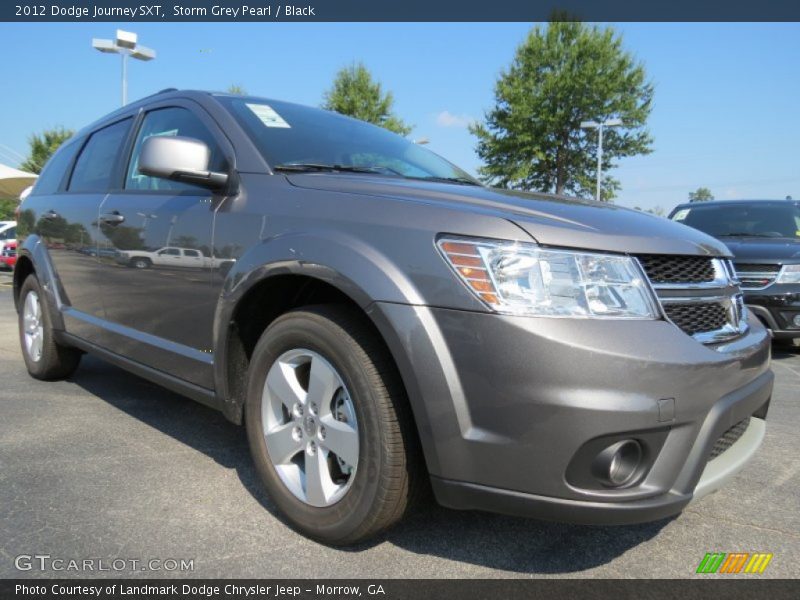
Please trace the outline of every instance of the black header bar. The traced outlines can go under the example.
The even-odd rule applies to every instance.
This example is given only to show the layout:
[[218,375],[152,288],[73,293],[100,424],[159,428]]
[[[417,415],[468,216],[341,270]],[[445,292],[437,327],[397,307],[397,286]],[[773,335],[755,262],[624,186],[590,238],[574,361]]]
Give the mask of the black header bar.
[[62,0],[31,2],[20,0],[4,0],[0,5],[0,22],[67,22],[86,21],[141,22],[464,22],[517,22],[546,21],[557,15],[589,22],[678,21],[758,21],[763,22],[800,21],[800,3],[796,0],[471,0],[305,0],[274,2],[267,0],[113,0],[108,1]]

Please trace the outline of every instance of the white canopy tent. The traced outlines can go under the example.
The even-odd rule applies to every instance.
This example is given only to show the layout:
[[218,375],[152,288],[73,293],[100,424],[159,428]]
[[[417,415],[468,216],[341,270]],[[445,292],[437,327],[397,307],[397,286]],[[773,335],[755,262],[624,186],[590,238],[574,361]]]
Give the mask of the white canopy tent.
[[35,183],[37,175],[29,173],[1,164],[0,165],[0,197],[4,197],[19,198],[20,194],[28,187]]

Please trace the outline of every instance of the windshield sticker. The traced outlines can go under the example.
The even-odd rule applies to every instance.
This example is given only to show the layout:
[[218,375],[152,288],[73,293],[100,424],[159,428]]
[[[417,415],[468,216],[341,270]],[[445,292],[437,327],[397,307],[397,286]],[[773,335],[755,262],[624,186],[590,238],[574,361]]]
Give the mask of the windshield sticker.
[[290,126],[271,106],[263,104],[253,104],[247,103],[246,105],[266,127],[285,128],[290,128]]
[[673,220],[678,221],[683,221],[688,215],[690,211],[690,209],[681,209],[673,216]]
[[145,136],[144,139],[147,139],[151,137],[172,136],[178,136],[178,129],[165,130],[167,131],[157,132],[151,133]]

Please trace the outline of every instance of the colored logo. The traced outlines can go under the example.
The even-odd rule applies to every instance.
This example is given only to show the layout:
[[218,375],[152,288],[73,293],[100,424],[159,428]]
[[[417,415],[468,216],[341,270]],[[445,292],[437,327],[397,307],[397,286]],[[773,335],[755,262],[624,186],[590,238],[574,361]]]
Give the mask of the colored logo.
[[737,574],[741,573],[754,574],[760,574],[764,572],[773,557],[773,553],[719,553],[707,553],[698,566],[696,572],[706,574]]

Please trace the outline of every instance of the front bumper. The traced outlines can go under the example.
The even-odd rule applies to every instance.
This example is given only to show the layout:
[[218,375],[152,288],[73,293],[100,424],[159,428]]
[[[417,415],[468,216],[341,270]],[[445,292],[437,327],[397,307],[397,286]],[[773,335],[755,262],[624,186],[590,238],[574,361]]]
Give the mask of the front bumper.
[[800,338],[800,327],[794,325],[792,321],[795,316],[800,314],[800,284],[774,284],[762,290],[745,290],[744,295],[745,302],[750,310],[771,332],[776,339],[785,339]]
[[[377,302],[370,311],[398,363],[411,400],[437,500],[446,506],[526,515],[557,520],[598,523],[624,523],[653,520],[679,512],[695,496],[711,492],[744,465],[760,443],[773,380],[769,365],[769,335],[753,317],[745,336],[723,345],[704,346],[665,321],[609,321],[515,317]],[[647,471],[635,484],[613,489],[592,481],[582,457],[600,439],[640,439],[645,447]],[[748,434],[705,468],[714,443],[729,427],[754,414]]]

